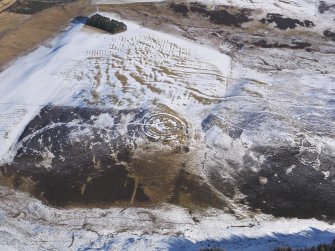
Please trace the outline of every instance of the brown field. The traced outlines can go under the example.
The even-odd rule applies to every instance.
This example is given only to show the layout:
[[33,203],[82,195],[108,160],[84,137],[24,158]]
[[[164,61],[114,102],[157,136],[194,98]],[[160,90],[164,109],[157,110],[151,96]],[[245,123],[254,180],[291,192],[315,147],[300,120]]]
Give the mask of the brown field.
[[40,12],[32,16],[4,12],[0,13],[0,42],[1,46],[0,63],[0,71],[9,63],[16,58],[31,51],[44,41],[52,37],[65,28],[71,19],[77,16],[88,14],[95,10],[85,1],[80,1],[60,6],[55,6]]
[[16,27],[27,20],[32,16],[28,15],[25,15],[8,12],[4,12],[0,13],[0,37],[4,36],[5,34],[11,30],[15,29],[15,27]]
[[16,0],[0,0],[0,13],[7,8],[16,2]]

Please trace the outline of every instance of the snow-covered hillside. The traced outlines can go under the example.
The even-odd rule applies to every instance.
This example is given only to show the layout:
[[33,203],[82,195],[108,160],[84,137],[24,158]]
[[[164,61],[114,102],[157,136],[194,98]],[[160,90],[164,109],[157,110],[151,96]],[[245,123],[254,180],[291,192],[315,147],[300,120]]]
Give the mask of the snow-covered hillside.
[[[12,66],[1,74],[1,107],[4,112],[1,127],[2,131],[1,156],[8,155],[9,149],[27,124],[43,106],[50,104],[57,105],[94,105],[117,109],[131,109],[141,107],[157,99],[179,111],[178,107],[182,107],[181,112],[191,106],[195,110],[196,99],[215,100],[225,95],[226,79],[229,74],[229,57],[212,50],[166,34],[148,30],[132,23],[128,23],[128,32],[117,35],[100,34],[86,28],[80,23],[75,23],[52,43],[51,47],[42,47],[27,56],[20,59]],[[184,112],[183,116],[190,115]]]
[[[216,0],[207,2],[208,6],[192,5],[196,10],[188,15],[201,21],[203,26],[192,28],[187,16],[173,13],[176,33],[189,32],[188,36],[182,37],[147,28],[110,13],[99,13],[123,22],[127,25],[127,31],[113,35],[84,25],[82,18],[77,18],[55,39],[13,62],[0,75],[0,250],[37,250],[49,248],[59,250],[198,250],[202,248],[223,248],[227,250],[268,250],[287,245],[298,248],[309,247],[323,242],[329,243],[334,239],[335,173],[335,109],[334,105],[335,85],[333,41],[323,36],[322,31],[330,26],[333,13],[320,14],[315,1],[243,1]],[[247,22],[229,25],[217,23],[208,25],[212,20],[207,17],[215,4],[235,5],[230,11],[245,14]],[[293,18],[298,16],[297,27],[282,30],[271,23],[271,12],[281,13]],[[263,9],[262,13],[246,10],[242,8]],[[209,30],[210,35],[200,34],[199,29]],[[187,28],[182,25],[186,18]]]

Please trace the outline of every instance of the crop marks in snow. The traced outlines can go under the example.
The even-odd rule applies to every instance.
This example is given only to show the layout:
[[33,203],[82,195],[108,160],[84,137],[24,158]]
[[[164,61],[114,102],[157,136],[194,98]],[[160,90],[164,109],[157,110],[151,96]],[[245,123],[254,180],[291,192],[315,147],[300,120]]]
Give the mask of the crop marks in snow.
[[[77,66],[63,71],[63,76],[67,79],[72,76],[73,80],[81,83],[88,84],[85,90],[79,97],[84,99],[87,104],[96,105],[112,105],[120,108],[129,107],[133,107],[150,99],[167,98],[177,105],[184,105],[191,102],[194,103],[209,104],[216,101],[226,93],[226,79],[216,66],[198,57],[189,49],[180,47],[177,45],[166,40],[160,39],[149,34],[130,37],[124,36],[114,38],[107,48],[101,49],[88,50],[85,59],[77,62]],[[68,72],[72,70],[72,75]]]

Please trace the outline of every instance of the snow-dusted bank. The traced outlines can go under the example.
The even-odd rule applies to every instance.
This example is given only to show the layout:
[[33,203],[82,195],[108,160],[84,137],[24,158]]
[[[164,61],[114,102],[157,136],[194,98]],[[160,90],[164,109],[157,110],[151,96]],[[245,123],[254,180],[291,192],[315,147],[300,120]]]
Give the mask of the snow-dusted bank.
[[268,251],[278,247],[290,246],[296,248],[303,248],[315,246],[321,243],[330,243],[334,240],[335,226],[315,220],[306,220],[279,218],[261,214],[249,219],[239,219],[220,210],[210,209],[190,214],[188,209],[169,205],[164,205],[154,208],[129,208],[93,209],[74,209],[60,210],[48,207],[22,193],[14,193],[6,188],[0,191],[6,198],[5,203],[1,203],[0,214],[1,227],[0,246],[1,250],[36,250],[52,248],[58,250],[91,250],[179,250],[196,251],[208,248],[221,248],[225,250],[262,251]]
[[317,15],[317,1],[313,0],[297,0],[281,1],[271,0],[267,1],[261,0],[255,0],[253,1],[245,0],[202,0],[200,2],[212,4],[222,4],[227,5],[238,6],[246,8],[257,9],[261,9],[270,12],[295,13],[300,16],[301,15]]
[[[177,92],[190,87],[204,97],[213,95],[218,98],[224,96],[226,79],[230,71],[229,57],[212,50],[173,36],[144,28],[131,22],[127,22],[128,32],[112,35],[96,32],[87,28],[83,29],[84,24],[76,20],[59,36],[48,46],[43,46],[26,56],[17,60],[5,71],[1,73],[0,100],[0,108],[2,112],[0,132],[0,161],[11,161],[16,150],[13,145],[23,131],[28,122],[37,114],[42,107],[49,104],[58,105],[81,105],[87,99],[94,103],[94,94],[98,94],[97,105],[104,103],[108,98],[111,103],[107,102],[105,106],[121,109],[140,107],[150,100],[154,100],[157,95],[165,99],[165,103],[169,104],[171,96],[167,92],[172,87]],[[169,67],[174,67],[179,70],[187,67],[195,73],[194,79],[180,79],[181,84],[186,86],[170,86],[168,81],[174,77],[169,75]],[[161,95],[148,88],[144,89],[140,84],[157,86],[163,82],[167,82],[164,86],[159,86],[165,93]],[[193,105],[186,104],[182,94],[173,98],[178,99],[172,108],[177,109],[181,105]],[[123,90],[122,81],[126,81],[132,91]],[[95,76],[99,72],[101,80],[95,81]],[[205,72],[198,74],[196,70],[203,68]],[[208,79],[207,83],[200,83],[202,78]],[[92,64],[96,64],[99,69],[95,69]],[[220,74],[222,79],[214,79]],[[106,97],[108,92],[114,97]],[[134,58],[135,53],[140,53]],[[197,85],[196,89],[191,85]],[[144,83],[139,83],[143,79]]]
[[[284,246],[302,248],[333,241],[335,234],[335,227],[331,222],[331,203],[320,209],[320,202],[332,203],[334,164],[334,74],[331,70],[334,64],[333,56],[314,53],[317,62],[303,51],[298,65],[294,63],[297,58],[290,50],[271,49],[259,49],[231,58],[212,49],[181,38],[144,28],[134,23],[122,20],[128,27],[127,32],[111,35],[86,27],[77,20],[51,43],[16,61],[0,74],[0,162],[9,173],[12,168],[23,176],[16,176],[17,188],[29,192],[46,203],[69,209],[55,209],[28,195],[5,187],[0,187],[0,249],[28,250],[53,249],[88,250],[198,250],[202,248],[222,248],[226,250],[268,250]],[[126,182],[121,184],[128,200],[139,207],[128,207],[129,203],[111,207],[97,195],[109,192],[111,180],[100,180],[110,167],[111,163],[126,166],[125,170],[136,168],[135,173],[127,174]],[[184,178],[181,190],[194,189],[196,193],[206,192],[204,198],[190,193],[175,192],[174,179]],[[69,172],[71,180],[59,181],[64,190],[57,188],[52,175]],[[186,187],[193,181],[179,175],[185,172],[197,176],[202,186]],[[301,203],[307,198],[317,206],[306,204],[296,207],[294,201]],[[72,207],[87,202],[95,208],[87,209]],[[53,191],[70,195],[60,202]],[[94,175],[84,176],[88,165],[94,169]],[[132,149],[131,161],[121,148]],[[255,207],[278,216],[292,216],[287,218],[261,213]],[[179,197],[169,204],[170,192]],[[304,190],[307,182],[314,182],[311,189]],[[173,180],[162,181],[162,175],[157,170]],[[275,66],[283,68],[280,72],[272,72]],[[149,166],[150,177],[142,170]],[[267,194],[279,195],[277,201]],[[307,1],[294,2],[303,6]],[[91,188],[93,183],[104,185]],[[94,203],[105,208],[99,210]],[[157,205],[147,203],[146,198]],[[74,167],[66,164],[69,160]],[[160,187],[167,190],[158,192]]]
[[[13,156],[9,149],[18,138],[29,121],[38,113],[41,108],[53,100],[68,94],[64,88],[63,82],[54,75],[64,64],[64,59],[67,63],[72,60],[65,57],[71,53],[76,53],[74,46],[64,46],[72,39],[72,35],[80,30],[83,25],[77,24],[73,24],[68,27],[68,30],[56,38],[49,47],[42,46],[35,51],[24,57],[17,60],[6,70],[1,73],[0,98],[1,119],[0,134],[0,162],[10,161]],[[60,53],[59,49],[62,49],[63,58],[59,58]]]
[[[318,12],[317,7],[318,1],[312,0],[293,0],[287,1],[267,0],[269,1],[259,0],[252,1],[246,0],[187,0],[184,2],[196,2],[208,4],[213,5],[226,5],[237,6],[245,8],[256,9],[261,9],[268,12],[286,13],[295,14],[299,16],[304,15],[312,16],[316,16]],[[162,2],[165,0],[92,0],[92,3],[97,4],[123,4],[132,3],[155,2]]]

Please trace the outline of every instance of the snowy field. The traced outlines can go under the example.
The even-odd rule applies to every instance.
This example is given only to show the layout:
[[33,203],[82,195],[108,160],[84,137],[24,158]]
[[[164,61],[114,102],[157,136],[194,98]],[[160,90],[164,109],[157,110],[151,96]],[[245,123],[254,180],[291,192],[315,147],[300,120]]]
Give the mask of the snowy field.
[[278,218],[260,214],[251,219],[238,219],[219,210],[210,209],[190,215],[187,209],[169,205],[162,205],[156,208],[139,208],[85,209],[78,209],[58,210],[43,205],[38,201],[29,197],[25,194],[19,193],[12,194],[11,190],[1,189],[2,196],[7,194],[6,204],[0,204],[0,217],[1,225],[0,246],[1,250],[38,250],[43,249],[72,250],[179,250],[196,251],[203,248],[222,248],[229,251],[239,250],[248,251],[268,251],[278,247],[289,246],[299,248],[311,247],[323,243],[330,243],[334,240],[335,226],[315,220],[305,220]]
[[[226,79],[229,74],[229,57],[209,49],[169,35],[146,29],[129,22],[127,32],[113,36],[93,31],[79,23],[74,23],[60,36],[54,41],[50,48],[42,47],[27,56],[20,59],[12,66],[1,74],[1,95],[0,103],[2,114],[0,118],[1,127],[0,134],[1,145],[0,152],[1,160],[11,161],[12,153],[9,149],[22,132],[28,121],[32,119],[43,106],[48,104],[80,106],[84,104],[115,108],[120,109],[142,107],[156,99],[191,119],[201,107],[203,103],[210,104],[224,96],[226,91]],[[189,108],[193,110],[193,114],[189,114]]]

